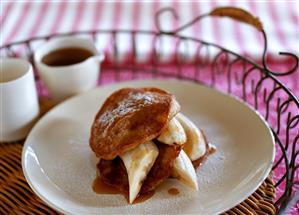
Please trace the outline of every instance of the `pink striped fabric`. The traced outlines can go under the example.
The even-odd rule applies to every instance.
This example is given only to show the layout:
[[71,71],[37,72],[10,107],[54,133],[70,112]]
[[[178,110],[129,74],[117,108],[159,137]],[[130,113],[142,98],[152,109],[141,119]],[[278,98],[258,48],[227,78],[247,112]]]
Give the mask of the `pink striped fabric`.
[[[114,7],[111,8],[112,11],[114,15],[113,16],[112,18],[111,16],[112,23],[113,27],[114,25],[118,30],[119,26],[121,11],[121,4],[123,3],[119,2],[116,2],[114,6]],[[112,42],[112,38],[111,37],[107,44],[105,50],[106,51]]]
[[[211,28],[215,37],[216,42],[219,44],[223,44],[222,40],[223,38],[221,37],[220,28],[219,23],[220,25],[218,18],[216,18],[212,20],[212,24]],[[217,2],[215,1],[210,1],[210,8],[213,8],[217,7]]]
[[13,6],[13,2],[11,2],[6,5],[4,6],[6,6],[3,11],[3,14],[0,18],[0,26],[2,26],[4,22],[7,17],[7,16],[10,12]]
[[[153,17],[151,18],[153,18],[155,13],[160,9],[159,2],[160,1],[155,1],[151,4],[153,5],[150,5],[152,9],[152,12],[151,10]],[[151,29],[155,29],[156,31],[155,27],[156,27],[153,21],[150,23],[152,23],[150,27],[148,28]]]
[[[257,10],[256,3],[253,1],[248,1],[248,3],[250,11],[255,11]],[[259,32],[255,32],[256,38],[256,42],[257,40],[259,44],[262,44],[263,43],[262,38]]]
[[57,7],[57,11],[55,19],[53,22],[52,27],[51,26],[49,34],[53,34],[57,32],[57,29],[59,29],[59,26],[60,24],[66,9],[67,3],[63,1],[62,2],[61,1]]
[[[275,29],[275,33],[277,36],[279,41],[284,47],[288,48],[286,43],[285,38],[282,31],[281,27],[278,25]],[[277,14],[275,10],[278,9],[275,6],[275,2],[272,3],[267,5],[269,8],[269,13],[274,22],[274,23],[278,22],[278,18]]]
[[133,4],[133,11],[132,16],[133,28],[131,29],[138,30],[140,22],[139,23],[140,18],[139,20],[140,12],[139,14],[140,8],[140,2],[135,2],[137,3]]
[[[85,11],[84,12],[85,5],[84,1],[80,1],[77,5],[76,11],[75,15],[74,20],[71,27],[71,31],[74,31],[72,32],[78,31],[80,27],[80,23],[82,19],[82,17]],[[86,12],[88,12],[87,10]]]
[[[136,3],[131,6],[130,3],[122,2],[105,2],[101,3],[81,1],[62,1],[53,3],[49,2],[29,2],[25,3],[19,2],[5,2],[1,3],[4,9],[0,16],[3,40],[2,39],[0,46],[13,41],[19,41],[34,36],[41,36],[39,32],[46,34],[93,29],[97,29],[103,26],[108,26],[111,28],[123,28],[119,23],[128,23],[125,28],[132,29],[154,29],[154,13],[160,8],[164,6],[175,7],[178,13],[182,15],[182,6],[189,4],[190,17],[195,17],[200,13],[208,12],[213,7],[228,5],[232,6],[237,5],[247,10],[260,17],[264,24],[265,29],[268,33],[268,37],[273,39],[274,43],[269,44],[269,53],[275,56],[281,47],[286,51],[299,53],[298,48],[294,44],[298,44],[298,11],[295,10],[297,3],[292,1],[263,3],[252,1],[219,0],[199,3],[195,2],[166,2],[160,3],[156,1],[143,3],[150,12],[149,14],[140,13],[141,3]],[[248,33],[235,22],[224,20],[226,21],[211,19],[212,26],[198,24],[193,26],[193,30],[189,31],[190,36],[200,37],[208,41],[223,44],[227,44],[241,54],[247,53],[253,56],[260,56],[261,36],[256,32]],[[43,25],[44,20],[51,15],[49,11],[49,4],[56,9],[50,12],[55,13],[53,21],[50,26]],[[163,20],[165,26],[172,26],[187,22],[188,20],[182,18],[179,23],[170,18]],[[131,8],[131,15],[128,16],[121,10],[126,7]],[[32,16],[36,16],[32,25],[26,23]],[[233,30],[230,32],[225,31],[226,27]],[[147,19],[146,24],[138,21]],[[103,13],[111,17],[102,17]],[[253,37],[247,36],[253,34],[257,35]],[[287,24],[281,22],[287,20]],[[87,7],[89,3],[92,7]],[[95,14],[90,17],[89,14]],[[208,38],[204,37],[209,34]],[[110,7],[106,7],[109,3]],[[141,17],[146,15],[149,17]]]
[[102,14],[103,6],[102,4],[97,4],[95,8],[95,11],[93,20],[92,29],[96,29],[97,25],[100,21],[100,18]]
[[115,26],[115,28],[119,28],[119,24],[121,16],[122,6],[121,8],[122,3],[120,2],[116,2],[115,5],[114,9],[115,11],[114,16],[110,18],[113,18],[113,26]]
[[[246,54],[247,54],[244,45],[245,47],[245,43],[243,39],[241,30],[239,25],[234,22],[233,25],[234,23],[233,29],[234,27],[234,31],[233,33],[235,37],[237,45],[238,43],[240,47],[240,52]],[[234,6],[237,6],[236,1],[237,0],[230,0],[230,2],[229,3]]]
[[[31,3],[29,2],[27,2],[23,7],[21,13],[14,15],[18,15],[18,18],[10,30],[12,31],[9,31],[6,28],[5,31],[6,32],[2,31],[3,33],[7,32],[7,30],[9,33],[5,39],[4,38],[5,43],[8,43],[12,41],[19,31],[19,30],[26,19],[30,10]],[[4,22],[2,26],[5,26],[5,24]],[[5,18],[4,16],[3,20]]]
[[[190,12],[191,10],[193,15],[194,13],[194,17],[195,17],[201,13],[200,8],[199,8],[197,3],[196,2],[192,2],[190,5]],[[194,25],[193,28],[193,35],[196,37],[201,34],[201,28],[200,28],[198,23]]]
[[37,34],[37,33],[39,29],[42,25],[43,21],[46,17],[47,15],[47,11],[49,6],[49,2],[43,2],[40,8],[38,15],[37,14],[38,19],[35,20],[35,23],[33,23],[32,27],[29,33],[29,37],[31,37]]

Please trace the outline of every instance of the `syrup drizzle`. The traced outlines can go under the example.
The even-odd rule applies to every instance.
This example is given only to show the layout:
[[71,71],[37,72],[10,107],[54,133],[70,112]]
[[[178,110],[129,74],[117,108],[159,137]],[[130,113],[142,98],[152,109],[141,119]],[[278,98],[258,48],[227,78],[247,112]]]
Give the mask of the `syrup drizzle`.
[[[119,194],[123,195],[126,199],[129,204],[129,197],[127,193],[122,192],[115,188],[106,184],[102,181],[100,177],[96,177],[96,178],[93,183],[92,187],[94,192],[98,194]],[[149,199],[153,196],[155,192],[153,191],[151,191],[144,194],[139,195],[134,201],[133,204],[136,204],[141,203]]]
[[173,187],[169,189],[168,192],[170,195],[177,195],[181,192],[176,188]]

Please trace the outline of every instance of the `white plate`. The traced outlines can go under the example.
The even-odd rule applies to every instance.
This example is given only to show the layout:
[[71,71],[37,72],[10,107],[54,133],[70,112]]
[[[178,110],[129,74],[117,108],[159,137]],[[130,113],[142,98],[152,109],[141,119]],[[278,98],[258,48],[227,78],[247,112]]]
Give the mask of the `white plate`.
[[[255,112],[243,103],[234,98],[216,91],[210,88],[187,82],[177,81],[135,81],[111,85],[95,89],[86,93],[72,98],[54,108],[41,119],[32,130],[27,139],[23,149],[22,160],[24,174],[31,187],[47,204],[61,212],[75,214],[177,214],[181,213],[214,214],[223,212],[238,204],[254,192],[269,174],[274,157],[274,144],[273,137],[264,120]],[[171,92],[176,96],[181,105],[181,111],[193,120],[197,126],[204,129],[210,142],[217,146],[217,150],[197,172],[200,191],[196,192],[180,184],[177,180],[169,179],[159,188],[151,199],[139,204],[129,205],[121,195],[99,195],[93,192],[92,183],[96,175],[95,158],[89,147],[88,143],[90,128],[94,117],[104,100],[114,91],[123,87],[142,87],[144,86],[156,86]],[[180,190],[180,194],[176,196],[169,195],[167,191],[171,187],[176,187]]]

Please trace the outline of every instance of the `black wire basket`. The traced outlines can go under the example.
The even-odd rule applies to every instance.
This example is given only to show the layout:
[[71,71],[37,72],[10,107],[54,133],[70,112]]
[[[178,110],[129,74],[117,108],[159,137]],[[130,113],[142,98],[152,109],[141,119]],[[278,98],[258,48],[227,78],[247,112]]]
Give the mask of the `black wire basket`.
[[[104,63],[98,84],[117,82],[128,80],[144,78],[154,79],[159,78],[173,78],[187,80],[206,85],[216,89],[238,97],[258,111],[269,124],[276,141],[276,151],[280,156],[276,158],[272,169],[274,174],[275,188],[280,189],[282,194],[276,197],[275,204],[278,211],[283,211],[299,188],[299,181],[295,181],[295,175],[298,170],[299,140],[299,102],[289,89],[280,82],[276,77],[290,75],[298,69],[298,57],[290,53],[278,53],[289,57],[292,62],[290,70],[283,72],[272,71],[267,65],[266,57],[267,51],[267,36],[260,21],[249,13],[241,9],[229,7],[215,9],[209,13],[201,15],[188,23],[172,31],[162,31],[160,23],[160,15],[167,12],[171,13],[177,18],[176,12],[170,8],[165,8],[156,13],[155,20],[158,31],[120,30],[106,30],[84,31],[38,37],[6,45],[0,48],[2,57],[21,57],[26,58],[33,64],[33,53],[37,46],[52,38],[71,35],[78,35],[90,37],[95,43],[103,36],[111,38],[106,56],[109,63]],[[259,63],[218,45],[195,38],[182,36],[180,32],[206,17],[228,17],[251,25],[262,34],[264,41],[263,55]],[[147,64],[138,62],[140,42],[136,39],[140,36],[146,36],[151,38],[151,51],[152,57]],[[175,63],[170,65],[162,61],[163,43],[165,37],[171,38],[175,43],[173,58]],[[118,39],[123,34],[131,39],[131,52],[124,62],[119,62],[120,51]],[[44,87],[40,80],[37,72],[35,72],[36,83],[41,97],[46,96]],[[196,51],[190,54],[189,46],[195,47]],[[282,174],[276,174],[279,168]]]

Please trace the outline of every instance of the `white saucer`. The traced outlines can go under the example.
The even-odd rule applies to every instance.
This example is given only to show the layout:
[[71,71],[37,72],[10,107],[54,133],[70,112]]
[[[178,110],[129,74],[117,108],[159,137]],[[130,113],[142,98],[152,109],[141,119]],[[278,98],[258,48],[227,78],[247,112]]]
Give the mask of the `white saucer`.
[[[28,182],[36,194],[49,205],[58,211],[69,214],[180,214],[184,213],[209,214],[217,214],[225,211],[243,201],[258,188],[270,172],[274,156],[274,139],[264,120],[254,111],[243,103],[232,97],[218,92],[210,88],[188,82],[176,81],[132,81],[98,88],[70,99],[57,106],[45,115],[34,127],[28,137],[23,149],[22,159],[23,171]],[[124,87],[142,87],[145,86],[156,86],[171,92],[176,96],[181,105],[181,112],[188,116],[197,126],[204,129],[210,142],[217,147],[217,152],[211,155],[197,172],[200,191],[195,192],[181,184],[177,180],[169,179],[158,189],[153,197],[141,204],[129,205],[122,195],[99,195],[93,192],[92,183],[96,174],[96,160],[89,147],[88,141],[91,124],[96,113],[107,96],[117,89]],[[176,196],[169,195],[167,191],[171,186],[180,189],[180,194]]]

